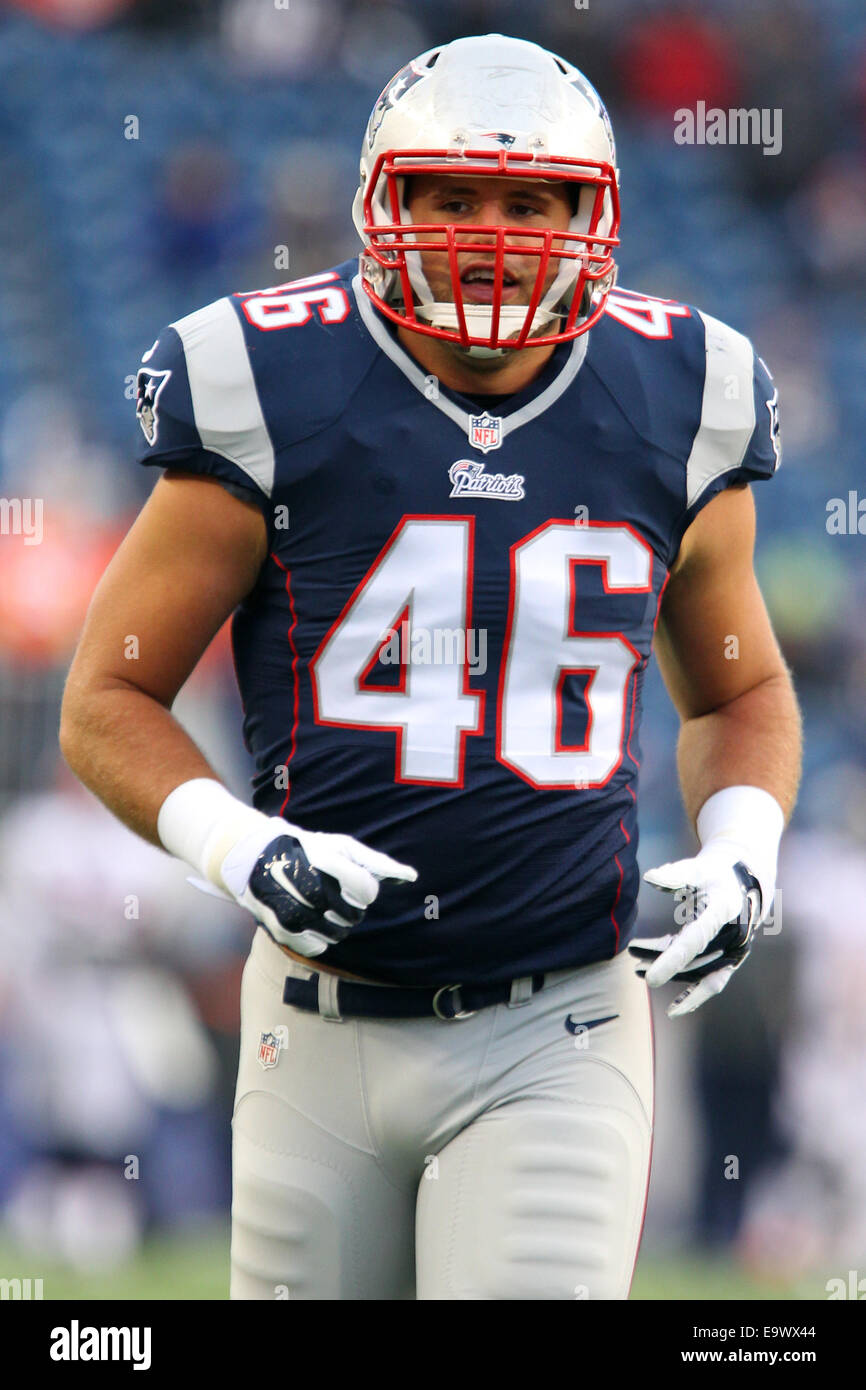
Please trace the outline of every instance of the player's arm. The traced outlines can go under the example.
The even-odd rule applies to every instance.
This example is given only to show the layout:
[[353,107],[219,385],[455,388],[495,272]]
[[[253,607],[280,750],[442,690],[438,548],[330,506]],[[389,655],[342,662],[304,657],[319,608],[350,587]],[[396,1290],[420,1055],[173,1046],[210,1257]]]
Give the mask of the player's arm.
[[122,821],[144,838],[159,846],[157,815],[169,792],[187,779],[216,776],[199,749],[170,712],[173,701],[220,627],[254,585],[266,553],[267,535],[263,515],[255,505],[238,500],[215,480],[169,473],[162,477],[107,568],[95,592],[68,678],[61,712],[61,751],[74,772]]
[[801,758],[800,716],[792,682],[775,638],[754,570],[755,508],[749,486],[722,490],[697,516],[686,532],[666,588],[654,647],[663,677],[682,722],[678,745],[678,769],[686,809],[694,824],[705,801],[725,786],[748,785],[765,789],[782,807],[786,820],[791,816],[799,782]]
[[267,551],[267,531],[262,512],[211,479],[167,474],[159,483],[107,569],[94,596],[67,683],[61,715],[60,746],[72,770],[127,826],[189,863],[205,881],[247,907],[280,943],[308,957],[320,954],[358,923],[386,879],[414,879],[416,872],[348,836],[312,833],[247,806],[223,788],[205,758],[170,712],[174,698],[223,622],[253,587]]
[[697,915],[675,935],[633,942],[630,949],[644,964],[647,983],[654,986],[674,979],[688,984],[667,1011],[672,1016],[690,1012],[722,988],[749,952],[754,929],[769,913],[773,900],[779,839],[795,802],[801,767],[801,723],[795,691],[772,629],[752,565],[756,517],[749,487],[731,487],[719,493],[698,514],[686,532],[664,594],[655,647],[663,677],[682,721],[678,745],[678,765],[683,798],[702,845],[696,857],[653,868],[644,877],[664,891],[693,896]]

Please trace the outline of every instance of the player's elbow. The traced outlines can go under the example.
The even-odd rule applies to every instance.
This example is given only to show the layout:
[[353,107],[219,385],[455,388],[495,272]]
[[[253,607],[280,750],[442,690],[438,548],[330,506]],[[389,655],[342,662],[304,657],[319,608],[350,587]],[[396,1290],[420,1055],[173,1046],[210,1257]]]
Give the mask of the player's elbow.
[[110,736],[110,718],[105,703],[108,686],[86,674],[78,664],[74,663],[68,676],[61,705],[58,738],[61,754],[73,773],[84,781],[84,771],[93,760],[102,739]]
[[77,775],[86,761],[89,741],[87,699],[80,681],[71,673],[67,681],[61,705],[58,739],[61,753],[69,768]]

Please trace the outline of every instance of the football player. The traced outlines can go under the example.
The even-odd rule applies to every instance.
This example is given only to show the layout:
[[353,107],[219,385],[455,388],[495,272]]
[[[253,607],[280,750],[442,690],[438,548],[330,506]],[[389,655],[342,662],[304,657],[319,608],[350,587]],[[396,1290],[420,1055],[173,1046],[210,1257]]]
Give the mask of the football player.
[[[654,1117],[649,988],[680,981],[672,1015],[695,1009],[729,981],[772,905],[778,845],[800,775],[798,706],[753,573],[753,481],[772,477],[780,458],[776,394],[767,369],[743,335],[694,307],[614,287],[620,213],[614,136],[599,96],[575,67],[532,43],[490,34],[456,41],[411,61],[376,101],[363,141],[354,219],[363,244],[360,260],[264,290],[232,294],[163,328],[138,371],[142,461],[166,470],[97,588],[66,691],[61,743],[72,768],[130,827],[188,863],[200,884],[246,906],[258,923],[242,986],[242,1035],[233,1129],[233,1299],[624,1299],[628,1294],[642,1229]],[[640,693],[653,642],[681,723],[678,771],[699,850],[645,875],[656,886],[696,905],[666,938],[635,941]],[[252,807],[232,796],[170,712],[174,697],[230,613],[234,654],[254,772]],[[139,636],[139,660],[124,660],[126,634]]]

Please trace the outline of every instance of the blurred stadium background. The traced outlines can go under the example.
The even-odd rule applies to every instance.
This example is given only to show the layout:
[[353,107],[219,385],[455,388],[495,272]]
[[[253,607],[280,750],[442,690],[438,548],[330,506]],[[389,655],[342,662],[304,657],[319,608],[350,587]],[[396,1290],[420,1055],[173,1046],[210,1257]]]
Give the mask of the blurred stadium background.
[[[495,30],[540,41],[584,68],[611,110],[622,165],[622,285],[696,304],[749,334],[777,377],[782,407],[785,467],[773,484],[757,488],[760,576],[806,711],[806,779],[781,869],[781,911],[732,988],[693,1018],[670,1024],[657,1008],[657,1135],[645,1238],[634,1290],[637,1298],[826,1298],[825,1280],[866,1268],[866,626],[866,568],[855,516],[866,420],[866,11],[859,0],[441,0],[20,0],[0,7],[0,495],[44,502],[41,543],[6,526],[0,538],[0,1276],[43,1277],[45,1297],[225,1298],[230,1114],[237,1044],[239,977],[250,932],[247,918],[193,893],[178,866],[125,833],[62,768],[56,742],[59,695],[88,597],[105,563],[155,479],[130,463],[135,426],[129,382],[160,326],[223,294],[304,276],[357,252],[350,212],[363,125],[380,88],[410,56],[457,35]],[[675,716],[656,676],[646,687],[641,863],[679,857],[690,845],[674,778]],[[176,709],[235,791],[245,793],[247,775],[225,633],[181,696]],[[783,148],[677,146],[673,112],[696,104],[783,109]],[[849,535],[827,529],[830,499],[844,500]],[[644,929],[667,929],[657,901],[645,896]]]

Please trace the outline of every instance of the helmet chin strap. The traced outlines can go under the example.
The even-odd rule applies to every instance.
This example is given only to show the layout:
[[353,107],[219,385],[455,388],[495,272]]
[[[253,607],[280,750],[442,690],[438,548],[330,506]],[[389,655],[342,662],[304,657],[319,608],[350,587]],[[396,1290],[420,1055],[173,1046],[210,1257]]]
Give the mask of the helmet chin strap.
[[[467,347],[457,344],[452,344],[454,350],[467,356],[482,360],[499,359],[517,351],[516,347],[507,345],[496,347],[473,345]],[[536,314],[533,321],[533,329],[556,319],[564,318],[564,314],[547,314],[542,316],[543,324],[536,323],[540,315]],[[523,346],[531,346],[531,333]],[[520,326],[522,329],[522,317]]]
[[476,359],[487,360],[504,358],[506,354],[510,350],[504,347],[492,348],[479,345],[474,345],[464,348],[454,345],[456,350]]
[[[460,329],[454,304],[437,302],[431,305],[416,305],[416,313],[437,326]],[[451,344],[455,351],[478,360],[500,359],[518,349],[506,345],[494,347],[478,345],[464,346],[457,344]],[[537,310],[533,318],[532,328],[524,346],[531,346],[531,334],[556,319],[563,319],[568,315],[569,303],[566,299],[558,312]],[[525,317],[525,306],[502,306],[500,313],[500,330],[510,317],[514,319],[518,333],[522,329]],[[586,284],[580,312],[577,319],[578,324],[589,315],[591,309],[592,287]],[[473,311],[479,309],[492,314],[485,306],[463,306],[469,331],[478,326],[472,323]],[[481,333],[489,332],[490,322],[489,318],[481,329]]]
[[[431,301],[416,303],[415,310],[418,315],[433,326],[459,332],[460,326],[456,305],[453,301]],[[493,311],[490,305],[464,303],[464,317],[468,331],[472,336],[485,337],[490,336],[493,320]],[[510,336],[517,337],[524,327],[527,309],[527,305],[504,305],[500,307],[499,326],[499,335],[510,332]],[[550,310],[539,307],[533,315],[529,331],[530,335],[537,332],[551,320],[561,316]]]

